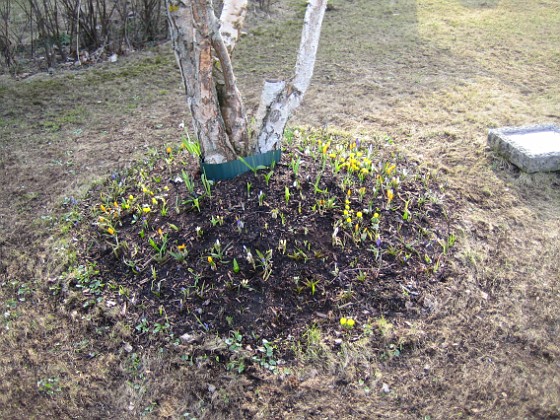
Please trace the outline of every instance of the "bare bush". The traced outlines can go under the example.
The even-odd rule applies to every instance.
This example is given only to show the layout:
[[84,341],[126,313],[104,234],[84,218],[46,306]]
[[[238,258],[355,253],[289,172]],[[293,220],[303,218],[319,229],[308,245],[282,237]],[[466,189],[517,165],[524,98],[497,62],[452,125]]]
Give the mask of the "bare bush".
[[11,67],[15,62],[15,58],[16,46],[12,39],[11,33],[12,23],[10,18],[12,14],[12,0],[6,0],[0,4],[0,21],[2,24],[0,27],[0,51],[3,61],[7,67]]
[[[2,64],[9,67],[14,65],[18,55],[25,51],[33,59],[39,54],[45,58],[48,67],[53,67],[57,64],[70,61],[82,63],[100,60],[112,53],[123,53],[144,48],[145,46],[168,38],[167,20],[163,0],[0,0],[0,51]],[[267,13],[271,5],[278,0],[251,0],[253,7]],[[223,0],[214,0],[216,10],[222,10]]]
[[[59,63],[70,61],[80,62],[95,61],[107,54],[120,53],[143,48],[148,44],[166,39],[168,34],[163,2],[159,0],[0,0],[0,51],[2,63],[10,67],[15,63],[17,50],[27,50],[31,58],[35,58],[37,53],[43,54],[49,68]],[[13,5],[18,6],[16,15]],[[26,35],[19,34],[23,28]],[[23,15],[24,24],[19,21]]]

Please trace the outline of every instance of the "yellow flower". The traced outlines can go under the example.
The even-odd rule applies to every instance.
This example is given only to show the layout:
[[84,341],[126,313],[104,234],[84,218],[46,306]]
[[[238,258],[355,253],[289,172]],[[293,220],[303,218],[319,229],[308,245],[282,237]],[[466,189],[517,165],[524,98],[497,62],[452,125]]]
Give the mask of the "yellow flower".
[[107,231],[110,235],[114,235],[115,231],[112,227],[109,227],[108,229],[107,227]]
[[340,322],[341,326],[342,326],[349,329],[353,328],[355,324],[355,322],[352,318],[348,318],[342,317],[341,319],[340,317]]
[[348,189],[347,194],[347,196],[351,196],[351,189]]
[[394,196],[393,190],[392,189],[388,189],[390,190],[387,190],[387,197],[389,202],[391,202],[393,200]]
[[356,215],[358,218],[362,218],[362,216],[363,216],[361,211],[358,211],[356,214]]
[[161,228],[158,228],[158,233],[161,237],[163,234],[163,232]]
[[151,211],[150,207],[148,206],[144,206],[146,207],[142,207],[144,208],[142,209],[144,213],[150,213]]
[[118,209],[119,205],[115,200],[113,204],[116,209],[117,207]]
[[207,259],[209,264],[213,264],[213,260],[212,256],[208,256]]
[[128,197],[129,200],[132,201],[134,200],[134,197],[131,193]]
[[346,217],[347,215],[348,217],[349,213],[348,209],[345,209],[343,213]]
[[379,218],[379,213],[375,212],[377,213],[374,213],[373,217],[377,219]]
[[386,172],[388,176],[389,175],[390,175],[392,171],[397,167],[395,166],[397,165],[393,164],[392,165],[388,167]]
[[177,247],[179,251],[182,251],[186,249],[186,245],[184,244],[180,244],[182,245],[178,245]]
[[151,204],[157,205],[157,199],[156,198],[152,198],[151,202],[153,203]]
[[167,185],[163,187],[164,192],[165,191],[169,191],[169,187]]
[[100,208],[103,212],[106,212],[107,211],[105,206],[102,204],[101,203]]
[[352,220],[349,216],[346,220],[347,223],[350,224],[352,223]]
[[167,147],[166,150],[167,153],[170,154],[171,154],[172,150],[171,147]]

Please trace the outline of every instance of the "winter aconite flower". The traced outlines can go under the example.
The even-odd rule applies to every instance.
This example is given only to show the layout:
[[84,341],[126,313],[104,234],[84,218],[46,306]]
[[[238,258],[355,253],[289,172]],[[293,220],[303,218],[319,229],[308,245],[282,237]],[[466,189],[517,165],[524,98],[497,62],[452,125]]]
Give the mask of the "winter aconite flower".
[[178,245],[177,247],[179,251],[184,251],[186,249],[186,245],[184,244],[180,244],[182,245]]
[[392,200],[393,200],[394,196],[393,190],[392,189],[388,189],[390,190],[387,190],[387,196],[389,204]]
[[340,317],[340,325],[345,328],[350,329],[352,329],[355,325],[355,321],[353,320],[355,319],[342,317],[341,319]]
[[106,229],[108,230],[106,231],[110,234],[108,235],[113,235],[115,234],[115,230],[111,227],[110,227]]

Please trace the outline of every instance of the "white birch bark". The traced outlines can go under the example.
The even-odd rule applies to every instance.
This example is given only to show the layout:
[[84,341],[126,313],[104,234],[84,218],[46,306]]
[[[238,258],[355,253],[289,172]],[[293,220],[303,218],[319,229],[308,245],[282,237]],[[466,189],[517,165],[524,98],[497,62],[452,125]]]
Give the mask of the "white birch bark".
[[203,158],[206,163],[220,163],[235,159],[236,154],[228,139],[217,96],[212,72],[214,63],[209,27],[211,23],[206,0],[192,0],[186,1],[166,0],[170,32],[177,61],[180,69],[189,107],[192,114],[193,127],[200,143],[203,153]]
[[[220,92],[218,98],[222,115],[225,125],[226,132],[231,143],[237,154],[242,155],[246,155],[248,151],[248,133],[245,110],[241,95],[238,89],[230,56],[231,51],[229,49],[222,34],[219,22],[215,16],[210,2],[209,1],[208,12],[211,22],[210,30],[213,47],[220,65],[219,67],[213,70],[220,73],[221,79],[223,78],[223,86],[221,86],[222,80],[218,81],[216,79],[217,88]],[[229,44],[232,48],[235,44]]]
[[220,17],[221,25],[220,29],[221,35],[229,53],[231,53],[235,47],[236,43],[239,38],[244,22],[247,10],[248,0],[224,0],[223,8]]
[[194,130],[201,145],[204,163],[221,163],[235,159],[240,155],[263,153],[278,149],[289,117],[300,104],[312,78],[322,23],[328,0],[309,0],[305,16],[294,76],[289,82],[279,81],[265,81],[257,117],[257,124],[254,139],[248,139],[245,110],[236,83],[231,62],[231,53],[238,38],[247,8],[247,0],[225,0],[220,23],[216,18],[211,0],[166,0],[170,30],[173,46],[184,84],[188,105],[192,113]]
[[257,118],[258,137],[256,142],[257,152],[264,153],[278,149],[289,117],[300,104],[312,78],[322,23],[328,0],[309,0],[305,16],[300,45],[295,70],[295,74],[292,81],[281,87],[278,81],[265,81]]

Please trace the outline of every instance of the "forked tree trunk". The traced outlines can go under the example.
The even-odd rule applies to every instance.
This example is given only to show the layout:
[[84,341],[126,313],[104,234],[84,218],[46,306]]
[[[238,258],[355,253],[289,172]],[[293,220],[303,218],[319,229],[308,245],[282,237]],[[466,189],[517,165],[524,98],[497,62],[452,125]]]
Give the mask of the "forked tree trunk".
[[311,80],[327,0],[309,0],[294,76],[290,82],[276,81],[266,81],[256,118],[257,123],[254,137],[249,139],[245,109],[236,82],[231,61],[231,54],[239,37],[247,7],[247,0],[225,0],[220,21],[216,18],[211,0],[166,0],[171,36],[175,53],[180,69],[189,107],[192,114],[194,129],[200,143],[205,163],[221,163],[255,153],[263,153],[278,149],[289,117],[300,104]]

